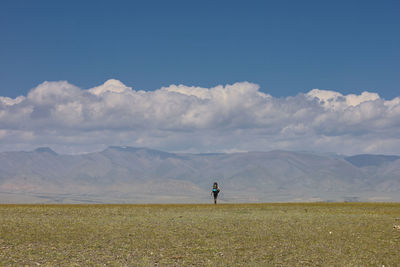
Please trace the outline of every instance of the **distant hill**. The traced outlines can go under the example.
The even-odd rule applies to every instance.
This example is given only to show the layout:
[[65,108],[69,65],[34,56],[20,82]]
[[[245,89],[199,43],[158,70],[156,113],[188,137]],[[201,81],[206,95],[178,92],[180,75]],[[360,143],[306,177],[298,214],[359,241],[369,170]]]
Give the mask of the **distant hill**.
[[203,154],[170,153],[146,148],[118,147],[113,146],[100,152],[78,155],[60,155],[48,148],[41,148],[28,152],[0,152],[0,202],[36,202],[87,203],[92,202],[105,203],[158,203],[175,202],[179,203],[210,202],[210,187],[216,180],[221,186],[221,202],[312,201],[400,201],[400,156],[360,155],[345,157],[336,155],[285,151]]
[[361,154],[363,155],[358,155],[347,157],[345,159],[354,165],[359,167],[372,166],[380,166],[384,164],[392,162],[400,159],[400,156],[386,155],[377,155]]

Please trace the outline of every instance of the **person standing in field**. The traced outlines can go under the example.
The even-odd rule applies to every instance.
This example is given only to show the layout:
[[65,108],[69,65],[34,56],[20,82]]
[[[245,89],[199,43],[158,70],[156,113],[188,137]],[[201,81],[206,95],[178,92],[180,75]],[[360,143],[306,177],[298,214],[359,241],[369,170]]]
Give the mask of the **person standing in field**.
[[218,184],[217,182],[214,182],[213,187],[211,193],[212,196],[213,194],[214,198],[214,204],[217,204],[217,198],[220,191],[220,187],[219,189]]

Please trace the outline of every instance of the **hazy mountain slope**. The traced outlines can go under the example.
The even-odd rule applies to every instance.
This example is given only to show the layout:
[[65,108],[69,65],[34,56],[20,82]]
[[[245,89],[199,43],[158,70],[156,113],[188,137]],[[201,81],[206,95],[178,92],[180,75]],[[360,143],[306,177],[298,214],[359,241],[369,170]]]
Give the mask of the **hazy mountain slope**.
[[94,201],[99,202],[203,202],[208,201],[210,186],[213,181],[218,181],[222,188],[221,200],[232,201],[265,201],[322,200],[335,200],[380,198],[390,200],[400,201],[396,196],[400,188],[400,161],[396,156],[364,155],[346,157],[300,152],[277,151],[224,154],[182,154],[170,153],[144,148],[122,147],[111,147],[101,152],[79,155],[60,155],[47,148],[40,148],[30,152],[0,152],[0,201],[7,201],[7,194],[16,194],[40,197],[50,201],[71,202],[75,201],[82,202]]
[[386,155],[376,155],[360,154],[362,155],[358,155],[347,157],[345,159],[354,165],[359,167],[372,166],[380,166],[384,164],[388,164],[389,163],[397,160],[400,159],[400,156]]

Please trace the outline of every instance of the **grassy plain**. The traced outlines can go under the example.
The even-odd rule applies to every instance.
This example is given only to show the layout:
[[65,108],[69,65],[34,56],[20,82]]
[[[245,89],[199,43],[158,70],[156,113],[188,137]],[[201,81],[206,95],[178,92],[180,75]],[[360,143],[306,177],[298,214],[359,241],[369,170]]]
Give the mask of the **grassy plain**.
[[393,227],[400,224],[400,204],[378,203],[324,203],[298,204],[233,204],[211,205],[0,205],[0,266],[129,266],[386,266],[400,266],[400,230]]

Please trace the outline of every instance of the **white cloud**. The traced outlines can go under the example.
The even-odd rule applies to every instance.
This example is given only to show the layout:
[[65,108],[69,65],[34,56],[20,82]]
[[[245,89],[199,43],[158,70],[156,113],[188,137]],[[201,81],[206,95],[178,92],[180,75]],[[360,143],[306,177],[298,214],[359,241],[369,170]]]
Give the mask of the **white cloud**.
[[0,96],[0,103],[1,105],[10,106],[17,104],[23,101],[25,98],[24,96],[20,96],[14,99],[8,97],[4,97]]
[[80,95],[81,91],[78,87],[72,85],[65,81],[55,82],[50,82],[46,81],[41,84],[29,92],[27,98],[28,100],[37,105],[47,105],[51,106],[59,103],[63,103],[72,101]]
[[98,95],[103,95],[107,93],[114,93],[121,94],[128,93],[132,92],[132,88],[130,87],[125,86],[123,83],[118,80],[112,79],[111,79],[107,81],[102,85],[89,89],[88,91],[93,94]]
[[276,98],[260,91],[258,85],[247,82],[209,88],[191,87],[180,85],[172,85],[153,91],[136,91],[117,80],[112,79],[99,86],[84,90],[72,85],[65,81],[55,82],[45,82],[30,91],[27,96],[21,96],[14,99],[0,96],[0,150],[19,149],[47,145],[61,152],[80,152],[98,150],[108,145],[122,145],[145,146],[174,151],[208,152],[219,151],[266,150],[275,149],[326,151],[351,154],[358,153],[397,153],[400,148],[400,97],[390,100],[381,99],[377,93],[365,92],[359,95],[344,95],[339,92],[315,89],[307,93],[283,98]]
[[350,94],[345,96],[338,92],[326,90],[313,89],[306,95],[312,99],[317,99],[320,103],[322,105],[327,109],[335,109],[333,110],[341,109],[345,109],[349,107],[354,107],[359,105],[365,102],[372,101],[380,99],[379,95],[376,93],[364,92],[360,95]]

